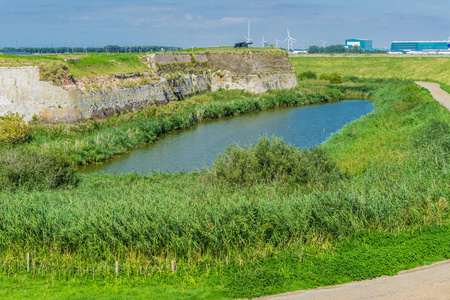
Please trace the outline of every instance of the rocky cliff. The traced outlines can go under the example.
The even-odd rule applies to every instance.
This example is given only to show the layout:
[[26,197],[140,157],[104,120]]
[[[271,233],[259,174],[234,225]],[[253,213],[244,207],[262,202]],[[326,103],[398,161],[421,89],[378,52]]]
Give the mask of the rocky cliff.
[[178,54],[150,54],[140,58],[149,68],[149,72],[134,74],[122,74],[81,78],[61,78],[62,87],[40,79],[39,68],[31,66],[23,67],[0,67],[0,115],[12,112],[22,114],[27,121],[35,118],[48,122],[75,122],[88,118],[101,118],[126,110],[135,110],[150,105],[159,105],[172,101],[179,101],[195,94],[222,89],[240,89],[255,93],[263,93],[270,89],[289,89],[296,86],[296,78],[286,52],[278,50],[254,51],[245,50],[241,51],[208,52],[199,54],[182,53]]

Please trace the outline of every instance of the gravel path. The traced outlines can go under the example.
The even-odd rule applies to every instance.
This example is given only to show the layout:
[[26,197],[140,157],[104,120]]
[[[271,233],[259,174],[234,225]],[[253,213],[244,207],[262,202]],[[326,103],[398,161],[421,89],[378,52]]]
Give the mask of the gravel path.
[[[450,260],[423,267],[401,272],[397,275],[392,277],[386,276],[370,280],[348,283],[342,285],[295,292],[266,297],[260,299],[271,300],[360,300],[364,299],[379,300],[391,299],[402,300],[419,299],[450,300]],[[429,90],[432,96],[438,101],[450,110],[450,94],[440,88],[439,84],[431,82],[417,82],[415,83]]]
[[261,298],[267,300],[357,300],[367,299],[376,300],[394,299],[399,300],[421,299],[446,300],[450,299],[450,260],[423,267],[401,272],[397,275],[392,277],[387,276],[365,281],[349,283],[337,286],[283,294],[269,297]]
[[[435,99],[446,107],[450,110],[450,94],[440,88],[440,86],[438,83],[430,82],[424,82],[416,81],[416,84],[429,90],[431,94]],[[449,298],[450,300],[450,295]]]

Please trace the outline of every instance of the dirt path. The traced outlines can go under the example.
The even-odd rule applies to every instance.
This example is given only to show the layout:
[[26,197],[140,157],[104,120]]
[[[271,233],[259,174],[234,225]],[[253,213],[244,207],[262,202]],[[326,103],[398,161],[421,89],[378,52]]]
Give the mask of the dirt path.
[[416,81],[416,84],[429,90],[431,94],[435,99],[446,107],[450,110],[450,94],[440,88],[440,86],[438,83],[430,82],[424,82]]
[[386,276],[370,280],[349,283],[337,286],[283,294],[262,298],[268,300],[305,300],[309,299],[320,300],[352,300],[369,299],[373,300],[390,299],[402,300],[419,299],[447,300],[450,299],[450,260],[423,267],[401,272],[397,275],[392,277]]

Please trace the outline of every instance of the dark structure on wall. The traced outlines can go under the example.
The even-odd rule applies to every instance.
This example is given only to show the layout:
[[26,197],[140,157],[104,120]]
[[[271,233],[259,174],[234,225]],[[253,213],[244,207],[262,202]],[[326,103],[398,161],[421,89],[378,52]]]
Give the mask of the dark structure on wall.
[[235,43],[234,49],[235,48],[248,48],[249,45],[254,43],[252,42],[249,43],[245,42],[241,42],[239,43]]

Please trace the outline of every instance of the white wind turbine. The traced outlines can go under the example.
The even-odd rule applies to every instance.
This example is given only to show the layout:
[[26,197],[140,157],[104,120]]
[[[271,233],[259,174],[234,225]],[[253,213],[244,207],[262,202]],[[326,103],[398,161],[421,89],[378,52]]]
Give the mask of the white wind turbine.
[[283,41],[283,43],[287,41],[288,42],[288,53],[291,51],[289,51],[292,47],[293,50],[293,42],[294,44],[297,40],[291,37],[288,28],[287,30],[287,34],[288,34],[287,38]]
[[276,48],[278,48],[278,43],[282,40],[276,40],[278,39],[274,38],[276,42]]
[[265,40],[263,35],[262,41],[260,42],[263,48],[264,47],[265,47],[267,42]]
[[249,43],[253,40],[250,38],[250,20],[248,20],[248,35],[246,36],[244,36],[246,40],[247,43]]
[[325,47],[325,44],[328,42],[326,41],[322,41],[321,39],[322,45],[322,47]]

